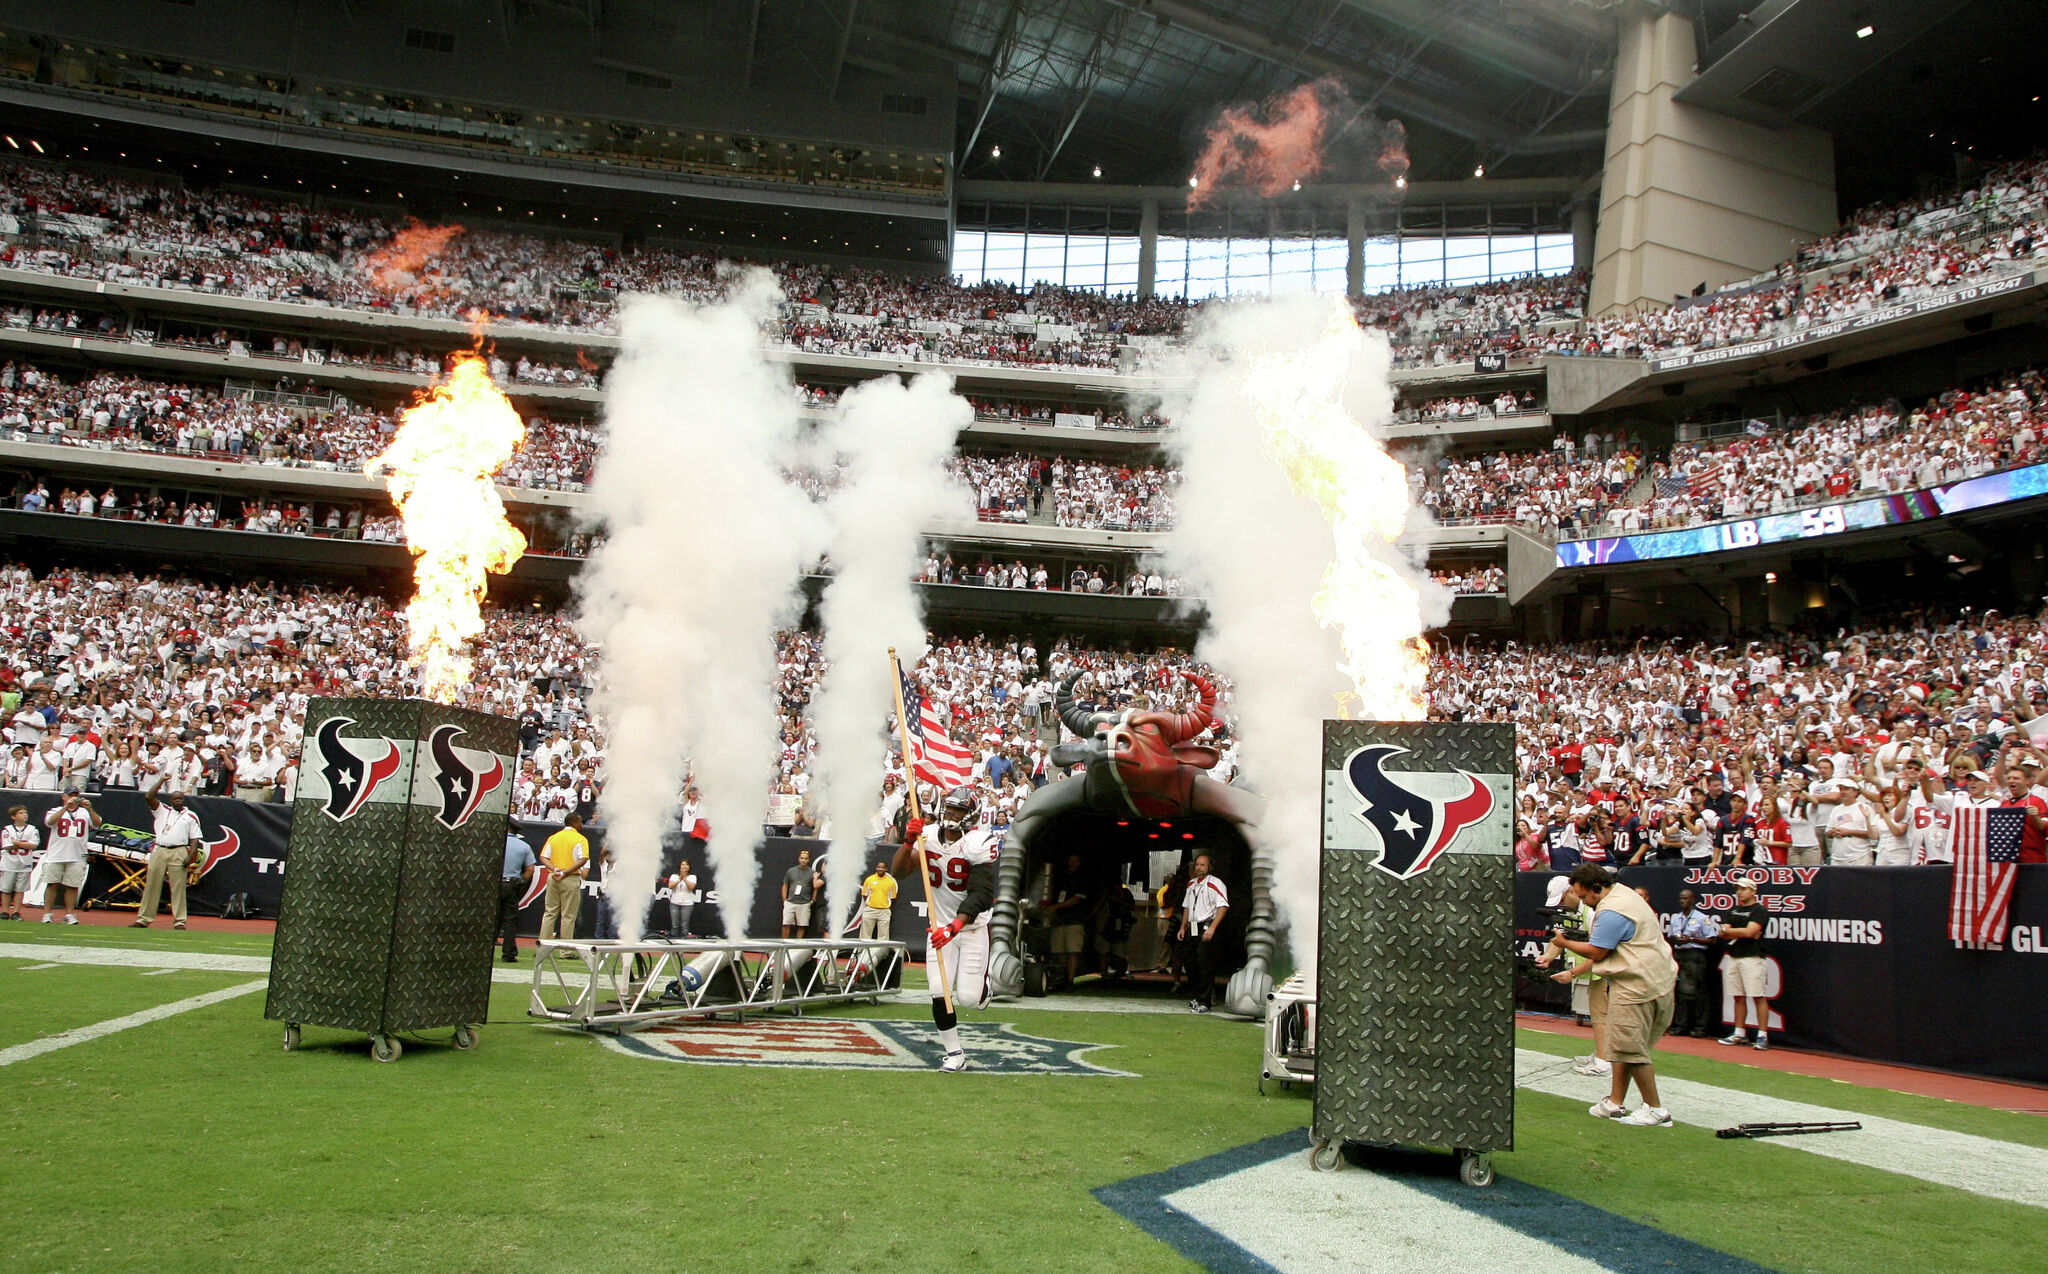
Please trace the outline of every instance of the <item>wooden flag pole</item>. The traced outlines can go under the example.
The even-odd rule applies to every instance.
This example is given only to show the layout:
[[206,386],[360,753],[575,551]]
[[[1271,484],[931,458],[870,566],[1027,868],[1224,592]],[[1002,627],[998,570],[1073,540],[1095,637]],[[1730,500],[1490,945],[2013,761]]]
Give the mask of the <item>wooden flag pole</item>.
[[[912,819],[922,820],[917,790],[917,778],[909,741],[909,734],[902,687],[903,678],[895,650],[892,646],[888,651],[899,728],[900,744],[906,772],[907,795]],[[918,875],[924,890],[928,931],[936,925],[935,907],[929,865],[922,850],[912,846],[916,853]],[[951,1015],[955,1010],[942,948],[928,945],[928,960],[935,966],[947,1013]]]

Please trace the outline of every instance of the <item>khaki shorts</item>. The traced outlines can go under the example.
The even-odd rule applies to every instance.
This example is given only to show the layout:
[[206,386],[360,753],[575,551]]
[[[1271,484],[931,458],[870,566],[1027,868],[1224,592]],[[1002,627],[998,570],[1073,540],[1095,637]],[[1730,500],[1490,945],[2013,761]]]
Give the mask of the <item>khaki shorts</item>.
[[781,924],[792,927],[807,927],[810,923],[812,908],[810,904],[798,904],[785,902],[782,907]]
[[1083,949],[1084,927],[1078,924],[1053,926],[1050,935],[1050,952],[1057,955],[1081,953]]
[[33,868],[0,870],[0,894],[19,894],[27,891],[30,885]]
[[1676,995],[1668,992],[1657,1000],[1646,1002],[1610,1002],[1607,1012],[1607,1060],[1614,1063],[1647,1064],[1651,1062],[1650,1051],[1669,1028],[1673,1018]]
[[1587,1013],[1595,1025],[1605,1025],[1610,1019],[1609,993],[1610,981],[1604,977],[1587,984]]
[[83,888],[87,878],[88,864],[84,862],[51,862],[46,860],[41,866],[45,886],[72,888]]
[[1760,998],[1767,994],[1767,969],[1764,957],[1759,956],[1729,957],[1726,973],[1726,984],[1731,994],[1738,996]]

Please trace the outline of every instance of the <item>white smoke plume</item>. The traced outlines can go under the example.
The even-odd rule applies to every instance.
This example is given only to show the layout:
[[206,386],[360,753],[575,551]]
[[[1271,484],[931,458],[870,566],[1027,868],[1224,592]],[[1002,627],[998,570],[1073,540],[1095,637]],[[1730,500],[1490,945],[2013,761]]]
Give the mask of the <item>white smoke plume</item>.
[[1185,401],[1174,405],[1168,444],[1183,470],[1177,527],[1168,539],[1166,558],[1207,606],[1208,620],[1196,653],[1234,682],[1234,721],[1249,784],[1267,800],[1256,834],[1274,858],[1275,904],[1298,969],[1314,972],[1322,782],[1321,721],[1339,714],[1388,719],[1420,718],[1424,667],[1418,640],[1426,625],[1447,618],[1448,597],[1395,542],[1412,519],[1406,476],[1374,435],[1392,418],[1391,351],[1383,335],[1360,331],[1340,299],[1309,296],[1222,309],[1196,331],[1178,371],[1193,381]]
[[907,385],[894,376],[868,381],[844,395],[834,441],[847,462],[844,484],[826,505],[833,524],[833,579],[820,609],[828,671],[811,709],[818,739],[813,775],[823,789],[823,805],[834,849],[826,859],[827,915],[835,926],[847,922],[864,872],[864,837],[877,805],[885,764],[885,731],[895,698],[886,652],[893,645],[905,670],[914,667],[927,648],[922,606],[913,580],[922,563],[923,526],[936,519],[971,521],[975,514],[966,492],[944,469],[958,434],[973,419],[970,404],[952,392],[951,377],[925,373]]
[[692,767],[711,835],[706,851],[729,937],[743,937],[759,873],[756,850],[779,745],[774,631],[797,615],[800,576],[818,554],[825,538],[823,516],[781,470],[795,448],[799,415],[788,370],[764,357],[760,330],[781,295],[766,269],[739,274],[725,302],[695,307],[665,298],[633,297],[621,308],[621,353],[608,378],[604,412],[607,439],[589,486],[605,538],[579,577],[579,631],[601,649],[595,708],[607,725],[606,783],[600,802],[613,861],[607,880],[622,939],[639,937],[661,865],[663,837],[675,825],[686,766]]

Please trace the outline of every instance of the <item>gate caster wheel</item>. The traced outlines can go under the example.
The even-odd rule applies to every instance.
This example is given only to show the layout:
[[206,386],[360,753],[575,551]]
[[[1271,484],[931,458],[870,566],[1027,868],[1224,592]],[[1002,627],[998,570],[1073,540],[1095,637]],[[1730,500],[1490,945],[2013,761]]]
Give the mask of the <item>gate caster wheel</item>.
[[1481,1188],[1490,1186],[1494,1181],[1494,1171],[1489,1155],[1481,1153],[1469,1153],[1460,1151],[1459,1156],[1459,1176],[1466,1185]]
[[300,1026],[296,1023],[288,1023],[284,1026],[283,1037],[283,1049],[288,1052],[297,1050],[300,1045],[301,1035]]
[[1343,1163],[1341,1142],[1334,1140],[1318,1140],[1311,1143],[1311,1166],[1313,1170],[1321,1172],[1333,1172],[1339,1170]]
[[451,1042],[457,1050],[467,1050],[475,1048],[478,1042],[478,1037],[475,1031],[471,1026],[466,1024],[455,1026]]
[[371,1054],[374,1060],[381,1062],[393,1062],[402,1055],[402,1045],[398,1039],[388,1035],[378,1034],[371,1037]]

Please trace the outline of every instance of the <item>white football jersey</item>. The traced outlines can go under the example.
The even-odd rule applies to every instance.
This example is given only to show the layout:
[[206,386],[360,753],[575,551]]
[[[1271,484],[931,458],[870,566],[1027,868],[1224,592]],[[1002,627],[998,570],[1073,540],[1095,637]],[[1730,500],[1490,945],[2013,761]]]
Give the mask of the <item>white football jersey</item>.
[[[919,850],[931,888],[933,914],[929,922],[934,927],[948,923],[955,917],[967,887],[970,870],[975,866],[996,864],[1002,837],[989,829],[974,829],[950,844],[940,843],[937,826],[924,830],[919,842]],[[990,918],[987,910],[970,923],[970,927],[986,926]]]

